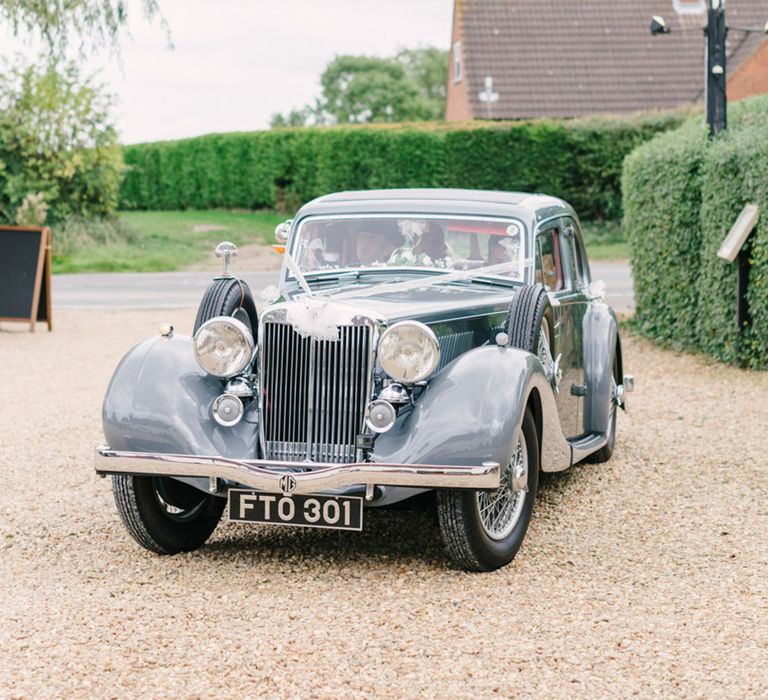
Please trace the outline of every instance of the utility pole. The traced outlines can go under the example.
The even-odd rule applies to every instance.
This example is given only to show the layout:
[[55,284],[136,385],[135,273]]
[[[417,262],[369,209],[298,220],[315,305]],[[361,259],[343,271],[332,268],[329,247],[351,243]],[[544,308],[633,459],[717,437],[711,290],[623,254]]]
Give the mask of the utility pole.
[[725,0],[709,0],[707,26],[704,31],[707,38],[707,74],[706,89],[707,121],[710,139],[727,128],[726,64],[726,41],[728,30],[725,18]]
[[[710,139],[727,128],[726,67],[726,41],[729,29],[726,23],[725,12],[725,0],[707,0],[707,26],[703,29],[707,41],[706,82],[707,121]],[[650,30],[652,35],[670,34],[671,30],[662,16],[652,16]],[[748,33],[761,33],[768,34],[768,22],[763,28],[745,27],[731,27],[732,30]]]

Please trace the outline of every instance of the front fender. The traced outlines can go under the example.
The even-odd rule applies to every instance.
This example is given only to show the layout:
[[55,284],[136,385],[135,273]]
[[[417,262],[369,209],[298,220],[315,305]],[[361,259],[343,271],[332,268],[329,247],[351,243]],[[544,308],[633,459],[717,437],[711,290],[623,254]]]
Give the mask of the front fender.
[[182,334],[169,337],[154,337],[140,343],[126,354],[114,372],[103,403],[102,419],[105,438],[113,450],[225,456],[231,458],[252,458],[258,455],[258,428],[255,401],[247,405],[244,419],[235,427],[223,428],[212,418],[211,407],[214,399],[224,391],[221,381],[205,373],[198,365],[193,355],[191,338]]
[[530,353],[514,348],[494,346],[486,346],[465,353],[449,365],[432,380],[411,410],[403,411],[391,430],[377,437],[373,455],[373,461],[457,465],[480,464],[485,461],[496,461],[503,465],[509,464],[526,407],[533,394],[537,395],[532,400],[537,424],[540,428],[542,467],[545,471],[558,471],[571,465],[571,449],[562,433],[551,387],[538,358]]

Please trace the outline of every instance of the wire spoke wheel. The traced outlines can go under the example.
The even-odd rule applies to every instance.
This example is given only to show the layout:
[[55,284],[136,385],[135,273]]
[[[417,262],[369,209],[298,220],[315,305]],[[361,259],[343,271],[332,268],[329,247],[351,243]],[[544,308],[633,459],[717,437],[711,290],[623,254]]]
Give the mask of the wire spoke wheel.
[[480,519],[483,529],[489,537],[495,540],[502,540],[510,534],[518,522],[523,509],[526,493],[522,491],[513,492],[512,487],[512,480],[514,473],[527,472],[528,468],[527,451],[524,437],[521,433],[511,462],[503,472],[501,476],[501,485],[497,491],[489,492],[478,492],[476,496]]
[[[442,536],[451,557],[457,564],[470,571],[491,571],[507,564],[513,559],[522,543],[529,525],[535,501],[538,483],[539,461],[538,434],[531,409],[525,409],[518,437],[510,436],[514,448],[508,465],[501,471],[499,488],[494,491],[440,490],[437,494],[438,518]],[[527,482],[527,490],[514,491],[512,485],[517,482]]]

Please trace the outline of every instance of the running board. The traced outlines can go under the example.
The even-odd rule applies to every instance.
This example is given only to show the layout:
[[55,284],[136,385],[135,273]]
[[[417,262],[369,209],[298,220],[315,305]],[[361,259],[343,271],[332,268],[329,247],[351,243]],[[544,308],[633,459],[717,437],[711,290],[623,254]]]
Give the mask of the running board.
[[581,461],[607,444],[607,439],[604,434],[594,433],[587,436],[569,442],[571,446],[572,454],[572,465]]

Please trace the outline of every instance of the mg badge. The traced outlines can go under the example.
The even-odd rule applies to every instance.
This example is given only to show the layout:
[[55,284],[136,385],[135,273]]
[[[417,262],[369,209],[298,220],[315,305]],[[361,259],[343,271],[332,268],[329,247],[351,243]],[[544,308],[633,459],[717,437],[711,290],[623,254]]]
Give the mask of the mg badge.
[[279,486],[281,490],[284,495],[290,495],[295,489],[297,485],[296,479],[290,474],[286,474],[280,478],[279,482]]

